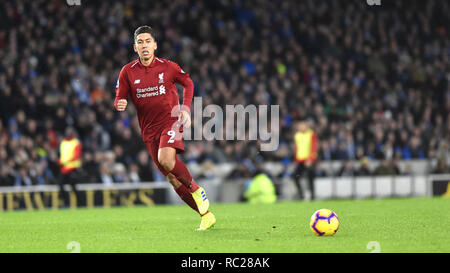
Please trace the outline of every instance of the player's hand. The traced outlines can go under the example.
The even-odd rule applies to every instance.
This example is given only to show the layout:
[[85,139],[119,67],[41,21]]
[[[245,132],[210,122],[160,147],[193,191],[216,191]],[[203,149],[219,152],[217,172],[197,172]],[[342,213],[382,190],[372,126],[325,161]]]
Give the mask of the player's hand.
[[120,99],[119,101],[118,99],[117,106],[117,110],[120,111],[124,111],[126,109],[127,105],[127,100],[125,99]]
[[185,128],[190,128],[191,123],[191,119],[189,111],[181,110],[178,117],[178,121],[180,121]]

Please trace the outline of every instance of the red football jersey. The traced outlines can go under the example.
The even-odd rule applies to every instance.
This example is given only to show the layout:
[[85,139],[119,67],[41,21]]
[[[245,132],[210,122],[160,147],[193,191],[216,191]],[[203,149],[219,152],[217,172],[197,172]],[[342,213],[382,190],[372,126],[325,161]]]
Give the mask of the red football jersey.
[[190,109],[193,93],[193,83],[188,74],[183,71],[176,63],[155,56],[152,62],[149,66],[145,66],[141,63],[139,58],[125,65],[120,72],[116,87],[116,97],[114,103],[117,110],[117,100],[125,99],[129,96],[136,108],[142,135],[144,142],[149,141],[168,124],[172,124],[177,121],[178,117],[172,115],[173,109],[180,109],[178,93],[175,83],[179,83],[184,87],[183,94],[183,108]]

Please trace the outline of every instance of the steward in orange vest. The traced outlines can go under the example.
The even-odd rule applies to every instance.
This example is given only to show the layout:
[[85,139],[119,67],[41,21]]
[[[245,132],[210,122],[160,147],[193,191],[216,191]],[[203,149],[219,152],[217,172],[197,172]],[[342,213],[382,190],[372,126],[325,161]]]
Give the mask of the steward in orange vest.
[[318,149],[318,141],[317,134],[310,127],[307,121],[301,121],[296,124],[297,130],[294,136],[294,141],[295,151],[294,160],[297,164],[297,168],[294,172],[294,180],[297,187],[300,199],[304,198],[303,190],[300,181],[304,172],[306,172],[308,179],[309,188],[311,193],[311,199],[314,199],[314,189],[315,167],[315,163],[317,159]]

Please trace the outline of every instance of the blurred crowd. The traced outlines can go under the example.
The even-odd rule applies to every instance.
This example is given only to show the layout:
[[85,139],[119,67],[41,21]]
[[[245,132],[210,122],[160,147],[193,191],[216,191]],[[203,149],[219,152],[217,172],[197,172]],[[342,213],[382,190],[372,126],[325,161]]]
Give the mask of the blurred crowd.
[[319,137],[319,160],[357,160],[376,159],[387,163],[399,160],[437,158],[439,172],[449,172],[450,114],[450,6],[448,1],[393,1],[377,6],[368,6],[365,0],[342,1],[326,0],[279,1],[259,0],[252,1],[230,0],[206,1],[175,0],[167,1],[81,1],[81,5],[70,6],[64,1],[6,1],[0,2],[0,184],[5,185],[53,184],[58,175],[58,145],[67,126],[74,126],[83,145],[83,181],[107,183],[163,180],[155,169],[141,140],[139,127],[133,106],[123,113],[115,111],[113,105],[115,85],[121,67],[137,57],[132,49],[134,30],[141,25],[151,25],[157,32],[158,56],[175,61],[192,76],[195,86],[194,96],[203,98],[203,105],[280,105],[280,146],[275,152],[259,152],[259,141],[186,141],[183,160],[206,165],[204,177],[211,175],[210,165],[225,162],[236,162],[239,166],[231,175],[243,175],[251,166],[248,160],[292,162],[293,144],[293,121],[308,118]]

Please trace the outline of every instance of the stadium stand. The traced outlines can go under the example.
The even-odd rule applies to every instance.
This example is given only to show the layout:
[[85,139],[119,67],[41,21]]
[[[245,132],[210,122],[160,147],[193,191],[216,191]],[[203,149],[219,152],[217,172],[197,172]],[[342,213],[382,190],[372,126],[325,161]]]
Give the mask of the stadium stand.
[[[283,175],[283,166],[291,165],[293,154],[293,120],[310,117],[319,136],[319,157],[322,167],[317,170],[324,176],[336,174],[344,161],[351,161],[358,168],[361,161],[382,162],[388,165],[400,161],[403,173],[409,173],[416,161],[439,160],[436,171],[447,173],[450,165],[450,16],[449,1],[397,1],[378,7],[369,8],[364,0],[342,1],[272,1],[268,0],[250,1],[229,0],[215,1],[172,0],[168,1],[82,1],[81,6],[69,6],[63,1],[37,1],[1,1],[0,10],[0,186],[53,184],[58,172],[58,145],[67,126],[74,126],[82,142],[85,178],[79,183],[98,183],[105,172],[117,184],[115,172],[127,173],[128,177],[121,176],[120,181],[163,181],[157,170],[146,167],[151,164],[140,137],[140,130],[132,108],[123,114],[115,111],[113,105],[115,85],[121,67],[137,56],[132,51],[132,31],[141,24],[152,25],[158,32],[158,56],[175,61],[190,74],[195,84],[195,97],[202,97],[204,105],[280,105],[280,148],[273,152],[259,152],[256,141],[186,141],[184,159],[197,174],[211,175],[211,166],[224,169],[223,173],[234,178],[244,178],[256,161],[275,162],[279,166],[277,175]],[[423,172],[434,171],[425,162]],[[388,174],[393,168],[377,169]],[[379,167],[370,165],[371,173]]]

